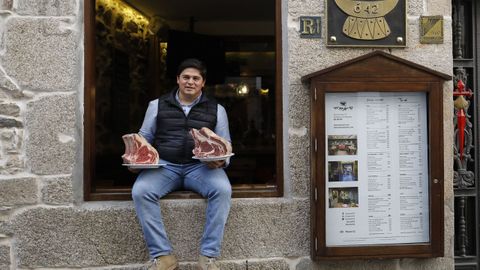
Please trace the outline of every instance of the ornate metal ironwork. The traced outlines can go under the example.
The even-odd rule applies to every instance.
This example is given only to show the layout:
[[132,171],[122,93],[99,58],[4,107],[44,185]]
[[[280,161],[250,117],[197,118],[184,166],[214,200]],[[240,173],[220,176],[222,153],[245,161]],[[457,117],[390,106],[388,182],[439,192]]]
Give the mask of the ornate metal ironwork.
[[478,21],[480,17],[480,9],[479,2],[474,0],[452,0],[452,13],[453,49],[454,81],[455,89],[453,94],[454,104],[454,125],[455,129],[454,138],[454,158],[455,232],[455,269],[479,269],[480,248],[478,248],[480,243],[479,236],[478,215],[480,207],[479,193],[480,188],[477,184],[476,173],[479,167],[479,153],[474,149],[478,138],[478,105],[479,98],[471,96],[474,94],[466,85],[476,89],[479,85],[478,55],[480,55],[480,50],[477,46],[478,34]]
[[454,1],[454,4],[452,8],[454,21],[453,20],[454,34],[454,41],[453,39],[454,47],[453,51],[454,57],[455,59],[459,59],[463,58],[462,41],[462,30],[463,26],[462,24],[462,20],[460,17],[460,13],[461,5],[460,1],[456,0],[458,1]]
[[466,228],[465,208],[466,200],[464,196],[460,197],[459,196],[458,205],[459,203],[458,208],[456,213],[459,217],[458,220],[458,229],[459,235],[457,235],[457,248],[458,252],[457,256],[464,256],[468,255],[466,250],[468,238],[467,237],[466,231],[467,227]]
[[454,187],[465,188],[474,186],[475,180],[475,175],[473,171],[468,170],[469,163],[474,161],[471,152],[474,147],[473,140],[472,124],[469,119],[472,117],[468,113],[468,109],[470,105],[470,101],[468,100],[473,94],[470,89],[466,90],[462,78],[466,79],[466,74],[463,68],[457,68],[455,77],[456,87],[453,94],[456,98],[454,102],[455,111],[454,124],[455,128],[454,159]]

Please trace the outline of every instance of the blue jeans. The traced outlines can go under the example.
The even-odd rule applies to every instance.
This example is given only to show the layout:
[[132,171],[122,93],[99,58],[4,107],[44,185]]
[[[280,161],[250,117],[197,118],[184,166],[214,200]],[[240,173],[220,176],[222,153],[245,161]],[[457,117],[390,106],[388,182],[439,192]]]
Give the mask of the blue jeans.
[[210,169],[203,163],[176,164],[167,162],[161,159],[161,163],[167,163],[167,166],[156,169],[147,169],[142,171],[137,178],[132,189],[132,197],[134,201],[136,213],[143,231],[144,237],[152,259],[162,255],[166,255],[171,254],[173,250],[165,230],[158,200],[172,191],[183,189],[190,190],[198,193],[205,198],[207,198],[206,221],[200,245],[200,254],[209,257],[218,257],[220,253],[221,244],[223,237],[226,221],[229,213],[231,202],[231,186],[227,176],[223,169]]

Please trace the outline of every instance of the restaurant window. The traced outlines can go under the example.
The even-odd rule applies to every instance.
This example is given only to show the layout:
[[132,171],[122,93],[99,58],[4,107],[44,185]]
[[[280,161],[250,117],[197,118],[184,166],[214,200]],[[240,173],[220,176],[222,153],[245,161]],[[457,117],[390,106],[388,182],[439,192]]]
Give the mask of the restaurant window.
[[[234,190],[233,197],[283,196],[281,104],[280,15],[280,0],[223,1],[219,0],[197,1],[99,0],[89,0],[85,7],[86,48],[85,109],[85,200],[130,199],[130,192],[136,176],[123,167],[121,156],[124,152],[123,134],[139,132],[148,103],[176,87],[176,74],[178,63],[187,58],[197,58],[205,62],[208,70],[204,92],[214,97],[227,111],[234,155],[226,171]],[[186,193],[176,192],[177,196],[196,196]]]

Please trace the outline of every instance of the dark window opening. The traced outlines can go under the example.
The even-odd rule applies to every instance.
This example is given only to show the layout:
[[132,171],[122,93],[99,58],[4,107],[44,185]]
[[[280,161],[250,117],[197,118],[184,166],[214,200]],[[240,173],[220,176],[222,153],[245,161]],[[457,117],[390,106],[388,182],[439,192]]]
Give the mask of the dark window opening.
[[86,78],[86,163],[85,199],[128,199],[130,190],[136,177],[122,166],[121,155],[125,152],[121,135],[137,132],[142,124],[148,102],[173,89],[176,85],[176,70],[179,63],[186,58],[195,57],[205,62],[208,68],[206,85],[204,92],[215,97],[226,109],[228,116],[234,156],[231,160],[231,164],[226,170],[234,189],[234,196],[281,196],[283,191],[282,182],[281,113],[280,58],[278,54],[280,45],[280,28],[276,20],[279,16],[279,4],[276,0],[229,2],[218,0],[177,2],[173,1],[123,0],[92,0],[90,6],[86,5],[87,69],[94,69],[95,81]]

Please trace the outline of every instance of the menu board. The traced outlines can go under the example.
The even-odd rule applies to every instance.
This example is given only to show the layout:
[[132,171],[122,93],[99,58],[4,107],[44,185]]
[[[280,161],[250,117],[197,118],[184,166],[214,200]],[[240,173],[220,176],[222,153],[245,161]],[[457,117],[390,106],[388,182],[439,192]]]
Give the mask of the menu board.
[[325,93],[325,153],[325,184],[325,231],[327,247],[360,245],[399,244],[424,243],[429,241],[429,204],[428,167],[427,96],[425,92],[357,92],[353,93]]

